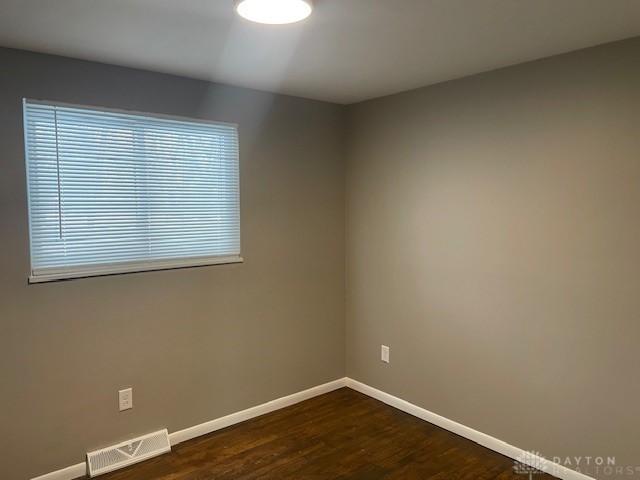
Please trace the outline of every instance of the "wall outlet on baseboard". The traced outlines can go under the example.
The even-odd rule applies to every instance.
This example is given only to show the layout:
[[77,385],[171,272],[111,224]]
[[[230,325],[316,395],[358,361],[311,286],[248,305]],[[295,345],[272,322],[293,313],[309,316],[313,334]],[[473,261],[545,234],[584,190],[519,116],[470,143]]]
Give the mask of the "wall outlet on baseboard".
[[119,393],[119,410],[122,411],[134,408],[133,407],[133,397],[132,388],[126,388],[128,389],[119,390],[118,395]]
[[385,345],[381,345],[381,361],[385,363],[390,363],[390,347],[389,347]]

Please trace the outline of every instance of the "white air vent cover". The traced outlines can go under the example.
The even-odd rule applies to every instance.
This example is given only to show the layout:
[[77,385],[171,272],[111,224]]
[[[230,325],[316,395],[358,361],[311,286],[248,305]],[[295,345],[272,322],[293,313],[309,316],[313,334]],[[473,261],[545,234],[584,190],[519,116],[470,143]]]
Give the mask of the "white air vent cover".
[[162,454],[171,450],[167,429],[140,437],[106,448],[87,453],[87,464],[89,476],[93,477],[125,467]]

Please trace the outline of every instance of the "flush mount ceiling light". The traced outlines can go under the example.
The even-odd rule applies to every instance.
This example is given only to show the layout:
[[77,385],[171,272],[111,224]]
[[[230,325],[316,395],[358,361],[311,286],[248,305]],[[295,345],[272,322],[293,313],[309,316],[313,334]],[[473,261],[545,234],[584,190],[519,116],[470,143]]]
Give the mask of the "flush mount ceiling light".
[[236,0],[235,8],[238,14],[248,20],[260,23],[269,24],[285,24],[298,22],[306,18],[311,14],[313,7],[312,0]]

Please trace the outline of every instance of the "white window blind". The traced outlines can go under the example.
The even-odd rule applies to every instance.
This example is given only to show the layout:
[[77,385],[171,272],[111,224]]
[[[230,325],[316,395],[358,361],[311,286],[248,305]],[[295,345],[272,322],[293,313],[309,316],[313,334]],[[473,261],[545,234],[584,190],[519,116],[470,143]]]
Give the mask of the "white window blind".
[[28,178],[32,282],[97,275],[241,261],[240,250],[238,135],[236,125],[187,120],[55,104],[24,100],[25,143]]

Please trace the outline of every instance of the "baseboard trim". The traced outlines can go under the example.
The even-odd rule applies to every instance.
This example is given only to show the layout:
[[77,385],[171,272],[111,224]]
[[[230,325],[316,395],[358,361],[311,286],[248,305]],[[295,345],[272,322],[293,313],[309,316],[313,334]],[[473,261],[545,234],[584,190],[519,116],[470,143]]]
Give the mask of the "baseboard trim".
[[49,473],[36,477],[32,478],[31,480],[73,480],[86,475],[86,463],[83,462]]
[[177,444],[227,427],[295,404],[303,401],[335,390],[346,386],[347,382],[347,378],[343,378],[299,392],[241,411],[169,434],[169,438],[172,446]]
[[528,459],[527,463],[533,466],[546,465],[546,472],[562,480],[596,480],[591,477],[556,463],[543,459],[512,445],[432,412],[351,378],[346,378],[346,386],[350,388],[382,402],[472,441],[492,450],[515,460]]
[[[345,377],[253,407],[191,427],[171,433],[169,437],[172,446],[283,408],[346,386],[398,409],[468,439],[485,447],[515,460],[526,458],[534,466],[543,464],[543,459],[534,457],[526,451],[466,426],[417,406],[399,398],[353,379]],[[60,470],[36,477],[30,480],[73,480],[86,474],[86,466],[84,462]],[[545,460],[548,473],[562,480],[596,480],[591,477],[567,468],[561,465]]]
[[[171,433],[169,437],[172,446],[177,444],[242,422],[301,402],[346,386],[348,378],[342,378],[283,397],[222,417],[191,427]],[[86,463],[81,463],[36,477],[30,480],[73,480],[86,475]]]

